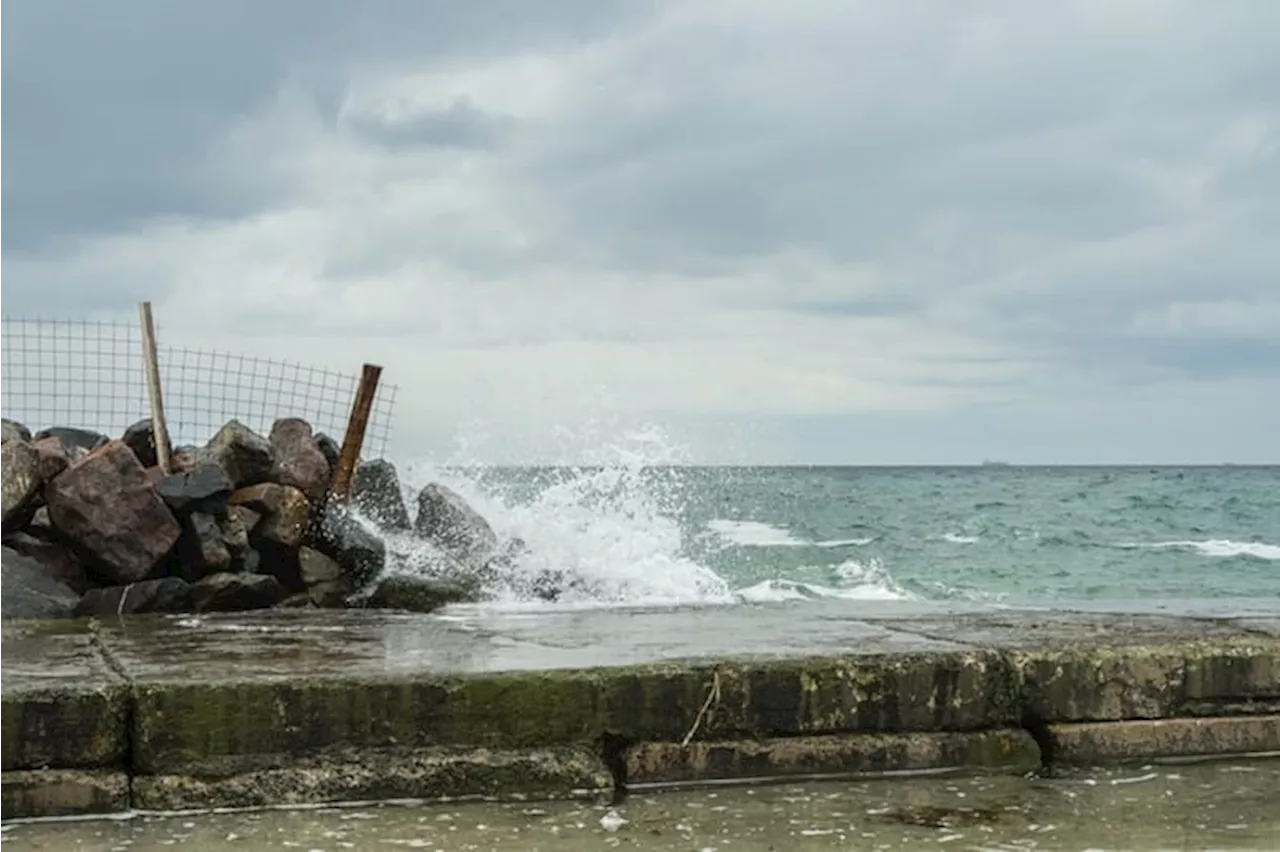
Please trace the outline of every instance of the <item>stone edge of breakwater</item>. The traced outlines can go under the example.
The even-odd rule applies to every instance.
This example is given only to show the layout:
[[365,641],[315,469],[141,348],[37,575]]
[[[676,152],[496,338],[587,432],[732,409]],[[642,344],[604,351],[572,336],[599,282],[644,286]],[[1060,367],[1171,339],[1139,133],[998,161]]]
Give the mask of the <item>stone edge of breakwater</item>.
[[[172,648],[169,668],[136,664],[116,634],[91,621],[61,623],[41,639],[39,659],[6,635],[3,704],[3,819],[148,811],[405,799],[519,798],[614,795],[633,789],[679,783],[947,769],[1023,773],[1049,766],[1280,752],[1280,629],[1221,620],[1198,636],[1201,623],[1192,618],[1176,636],[1136,636],[1127,642],[1083,634],[1069,641],[959,645],[938,649],[759,659],[707,659],[587,668],[448,674],[427,670],[378,675],[354,660],[347,670],[264,677],[231,664],[202,675],[198,647]],[[49,659],[47,676],[8,676],[12,663],[36,664]]]

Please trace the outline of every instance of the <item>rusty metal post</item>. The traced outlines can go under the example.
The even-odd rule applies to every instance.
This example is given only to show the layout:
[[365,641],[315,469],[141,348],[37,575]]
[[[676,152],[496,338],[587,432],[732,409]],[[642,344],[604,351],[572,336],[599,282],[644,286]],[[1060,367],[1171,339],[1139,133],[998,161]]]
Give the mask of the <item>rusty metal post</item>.
[[381,366],[365,364],[356,393],[331,486],[331,499],[338,503],[347,503],[356,465],[359,459],[372,406],[382,370]]
[[156,450],[157,465],[163,474],[171,473],[169,454],[170,445],[164,411],[162,390],[158,363],[154,324],[150,301],[139,302],[139,313],[142,335],[144,361],[149,393],[152,435]]

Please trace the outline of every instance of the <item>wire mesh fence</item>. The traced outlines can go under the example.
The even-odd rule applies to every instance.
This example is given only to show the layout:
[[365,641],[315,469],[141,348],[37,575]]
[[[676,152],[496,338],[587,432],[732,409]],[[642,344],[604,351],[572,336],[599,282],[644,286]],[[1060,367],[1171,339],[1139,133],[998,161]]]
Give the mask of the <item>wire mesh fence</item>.
[[[5,416],[36,430],[54,425],[86,428],[119,437],[128,426],[149,416],[150,411],[140,326],[121,321],[60,320],[4,317],[0,322],[0,408]],[[164,346],[162,329],[158,330],[158,356],[167,426],[173,446],[201,445],[233,417],[264,436],[278,417],[302,417],[316,429],[341,441],[359,381],[359,371],[351,374],[231,353]],[[374,399],[361,455],[367,458],[384,456],[392,422],[397,387],[380,382]]]

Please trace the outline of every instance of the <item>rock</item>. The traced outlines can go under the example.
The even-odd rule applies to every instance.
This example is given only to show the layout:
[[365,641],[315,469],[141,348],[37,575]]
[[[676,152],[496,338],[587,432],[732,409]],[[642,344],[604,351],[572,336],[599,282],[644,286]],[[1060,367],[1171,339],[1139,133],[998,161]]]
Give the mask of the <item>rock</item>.
[[309,525],[311,507],[305,495],[295,487],[266,482],[238,490],[231,495],[230,503],[235,506],[244,506],[263,515],[262,520],[254,526],[254,534],[256,538],[289,547],[299,546]]
[[122,441],[111,441],[71,466],[46,486],[45,495],[54,527],[83,555],[93,560],[89,567],[113,585],[142,581],[172,550],[181,532],[178,522],[148,482],[140,462]]
[[275,577],[262,574],[236,573],[217,573],[204,578],[192,586],[192,597],[195,610],[201,612],[225,612],[261,609],[273,607],[285,599],[289,593]]
[[237,517],[244,528],[247,535],[252,535],[258,523],[262,520],[263,514],[243,505],[230,505],[228,514]]
[[251,572],[275,577],[289,592],[304,591],[305,585],[300,578],[299,555],[298,548],[266,540],[257,541],[250,552],[257,555],[257,563]]
[[189,512],[197,511],[212,514],[219,514],[224,511],[233,489],[230,478],[220,465],[210,462],[203,462],[184,472],[171,474],[160,479],[156,486],[156,492],[175,515],[180,517]]
[[233,511],[229,511],[217,519],[218,527],[223,544],[226,548],[234,561],[243,561],[244,556],[251,549],[247,530],[239,513]]
[[333,609],[344,608],[348,599],[352,593],[352,587],[346,577],[338,580],[322,582],[308,587],[307,594],[311,603],[320,608]]
[[39,563],[48,575],[72,589],[77,595],[82,594],[90,587],[84,567],[72,550],[59,542],[46,540],[24,532],[17,532],[6,537],[5,545],[20,554]]
[[299,572],[301,580],[307,586],[338,580],[344,576],[342,568],[335,560],[323,553],[311,547],[301,547],[298,552]]
[[273,425],[269,439],[275,461],[271,477],[272,481],[297,488],[305,494],[311,502],[318,505],[324,501],[331,479],[331,466],[315,442],[310,424],[299,418],[278,419]]
[[413,528],[396,469],[389,461],[379,459],[362,463],[357,466],[354,476],[351,495],[351,502],[353,506],[384,529],[406,532]]
[[4,619],[46,619],[70,617],[80,597],[75,591],[52,577],[39,562],[5,545],[0,551],[0,616]]
[[32,447],[37,452],[39,475],[42,483],[47,483],[66,469],[71,464],[64,445],[55,437],[46,437],[32,442]]
[[[126,429],[122,439],[130,448],[143,466],[149,468],[158,465],[158,455],[152,427],[152,422],[149,418],[137,422]],[[169,456],[173,455],[171,446]]]
[[26,426],[16,421],[6,418],[0,418],[0,423],[2,423],[2,442],[7,442],[14,439],[30,442],[32,438],[30,431]]
[[41,484],[38,453],[27,441],[17,438],[4,441],[0,448],[0,528],[5,532],[22,528],[31,519],[36,507],[36,501]]
[[382,579],[366,602],[366,606],[375,608],[394,609],[422,613],[428,613],[453,603],[474,602],[480,599],[480,589],[474,584],[463,581],[448,581],[404,574],[393,574]]
[[331,471],[336,471],[340,455],[340,445],[331,437],[323,433],[318,433],[315,437],[317,447],[325,458]]
[[80,600],[75,609],[75,614],[81,616],[107,616],[148,613],[182,613],[192,611],[192,586],[183,579],[176,577],[165,577],[133,583],[89,590]]
[[344,573],[354,586],[359,587],[381,572],[386,562],[386,547],[382,539],[362,524],[347,507],[337,503],[331,503],[326,506],[320,528],[320,549],[339,563]]
[[413,529],[417,535],[434,543],[467,565],[483,565],[492,555],[498,546],[498,539],[488,522],[459,495],[443,485],[430,484],[421,491],[418,500],[418,515]]
[[317,608],[312,601],[308,592],[298,592],[290,595],[275,606],[280,609],[312,609]]
[[180,575],[189,582],[195,582],[205,576],[230,570],[232,563],[232,556],[225,543],[219,521],[215,516],[202,512],[193,512],[183,520],[183,535],[179,549]]
[[33,441],[38,441],[45,438],[54,438],[60,442],[69,461],[74,462],[103,446],[110,440],[107,436],[91,430],[67,427],[53,427],[39,431],[34,436]]
[[208,461],[212,461],[220,465],[231,480],[234,489],[238,489],[269,481],[274,465],[271,443],[235,419],[222,427],[219,431],[197,455]]
[[53,527],[47,506],[41,506],[36,510],[31,519],[25,526],[25,531],[35,537],[48,541],[60,541],[61,537],[57,530]]

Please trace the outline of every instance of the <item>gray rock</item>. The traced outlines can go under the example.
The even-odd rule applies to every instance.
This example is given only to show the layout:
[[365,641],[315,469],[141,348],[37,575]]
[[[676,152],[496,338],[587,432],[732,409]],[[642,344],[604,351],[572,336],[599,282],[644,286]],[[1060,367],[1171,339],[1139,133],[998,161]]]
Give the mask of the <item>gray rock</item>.
[[47,540],[22,531],[5,536],[5,545],[18,553],[39,563],[49,576],[62,583],[78,594],[82,594],[90,587],[84,566],[72,550],[60,542]]
[[335,581],[344,577],[343,570],[336,560],[311,547],[301,547],[298,552],[299,572],[301,580],[307,587],[320,583]]
[[191,587],[194,607],[198,612],[220,612],[253,610],[274,607],[289,596],[288,590],[273,576],[262,574],[236,573],[219,573],[205,577]]
[[[152,427],[152,422],[149,418],[137,422],[127,428],[121,439],[132,451],[146,469],[158,465],[158,455]],[[173,455],[171,444],[169,455]]]
[[497,549],[498,539],[488,522],[459,495],[445,486],[433,483],[423,489],[418,498],[418,513],[413,530],[418,536],[435,544],[466,565],[481,567],[490,559]]
[[20,529],[30,521],[36,507],[36,499],[42,484],[40,476],[39,456],[36,450],[25,440],[14,438],[0,444],[0,527],[5,532]]
[[393,574],[383,578],[366,601],[365,605],[372,608],[392,609],[422,613],[432,612],[452,603],[473,602],[480,600],[481,592],[477,585],[463,581],[451,581],[404,574]]
[[394,465],[389,461],[378,459],[361,463],[357,467],[354,475],[351,494],[351,502],[353,506],[383,529],[408,532],[412,526],[398,474]]
[[179,548],[180,575],[189,582],[195,582],[208,575],[229,571],[232,564],[232,556],[224,540],[222,530],[216,517],[204,512],[193,512],[183,519],[183,534]]
[[75,609],[75,614],[81,616],[106,616],[149,613],[177,613],[190,612],[192,608],[191,585],[178,577],[166,577],[110,587],[90,590],[81,598]]
[[233,490],[231,480],[220,465],[210,462],[203,462],[186,471],[163,476],[155,486],[156,492],[174,514],[180,517],[191,512],[197,511],[215,515],[222,513]]
[[325,458],[331,471],[335,471],[337,467],[340,456],[340,445],[333,438],[326,434],[322,433],[318,433],[315,437],[317,447]]
[[16,421],[6,418],[0,418],[0,424],[2,424],[2,442],[7,442],[14,439],[30,442],[32,438],[30,431],[26,426]]
[[271,475],[275,462],[270,442],[235,419],[222,427],[201,451],[196,454],[199,458],[219,464],[229,477],[234,488],[238,489],[268,481]]
[[248,530],[245,526],[242,515],[238,512],[228,510],[225,514],[217,518],[217,522],[223,544],[231,555],[233,562],[243,563],[244,558],[250,549]]
[[69,461],[74,462],[108,443],[110,439],[105,435],[91,430],[68,427],[51,427],[34,434],[33,441],[38,441],[45,438],[54,438],[60,442]]
[[336,580],[317,583],[308,587],[307,596],[311,603],[320,608],[337,609],[345,607],[347,600],[353,592],[350,582],[344,577]]
[[345,575],[355,587],[359,588],[383,570],[386,560],[386,547],[382,539],[363,525],[345,506],[331,502],[325,510],[320,529],[319,549],[334,559],[342,568]]
[[74,590],[50,576],[43,566],[33,559],[5,546],[0,551],[0,614],[3,619],[50,619],[71,617],[80,597]]
[[69,467],[71,460],[68,456],[65,446],[55,437],[45,437],[30,443],[37,454],[39,474],[42,483],[48,483]]

